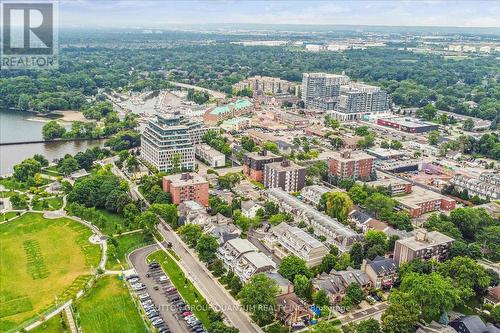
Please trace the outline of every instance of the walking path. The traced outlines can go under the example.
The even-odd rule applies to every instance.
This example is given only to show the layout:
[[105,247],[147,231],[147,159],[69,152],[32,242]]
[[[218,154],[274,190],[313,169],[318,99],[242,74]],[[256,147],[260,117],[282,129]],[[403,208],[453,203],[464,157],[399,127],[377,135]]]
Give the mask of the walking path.
[[78,330],[75,323],[71,309],[70,305],[69,305],[64,308],[69,325],[71,332],[72,333],[78,333]]

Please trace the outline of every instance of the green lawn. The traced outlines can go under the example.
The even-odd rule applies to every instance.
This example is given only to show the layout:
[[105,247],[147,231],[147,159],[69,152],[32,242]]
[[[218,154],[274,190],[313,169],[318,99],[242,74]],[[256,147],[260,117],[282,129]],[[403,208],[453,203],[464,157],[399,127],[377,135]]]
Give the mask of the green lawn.
[[174,259],[173,259],[163,251],[159,250],[151,254],[147,257],[148,262],[155,261],[159,262],[163,269],[169,277],[173,284],[177,289],[186,303],[191,306],[191,310],[202,323],[206,327],[208,327],[210,323],[208,316],[208,312],[209,306],[205,299],[203,298],[191,282],[186,277]]
[[10,219],[16,216],[17,214],[17,212],[4,212],[6,213],[1,213],[0,216],[0,222],[2,222]]
[[43,174],[50,175],[48,176],[53,176],[57,177],[58,176],[62,176],[62,174],[57,170],[57,166],[54,165],[43,169],[41,172]]
[[126,257],[133,249],[150,244],[154,241],[144,241],[144,235],[142,232],[130,234],[122,235],[115,238],[119,246],[115,247],[108,241],[108,259],[106,268],[112,270],[116,270],[125,269],[129,268]]
[[[32,204],[33,208],[33,210],[48,210],[52,211],[61,209],[63,205],[63,201],[62,197],[52,197],[54,198],[49,198],[47,199],[41,198]],[[44,207],[44,202],[48,203]]]
[[90,244],[88,240],[92,233],[88,228],[72,220],[66,218],[52,219],[45,219],[42,214],[32,213],[27,213],[9,222],[0,224],[0,295],[0,331],[9,331],[22,323],[35,317],[40,313],[54,305],[56,297],[59,303],[73,297],[90,278],[90,268],[98,265],[101,254],[100,246]]
[[117,332],[148,332],[146,327],[131,296],[130,295],[124,281],[120,281],[117,276],[104,276],[99,278],[89,293],[77,302],[76,306],[80,324],[84,332],[100,333]]
[[59,314],[53,317],[43,323],[39,326],[28,332],[33,333],[63,333],[70,332],[69,325],[66,318],[65,312],[64,311]]
[[10,197],[15,194],[17,194],[17,192],[13,191],[1,191],[0,194],[0,198],[6,198]]
[[0,185],[2,185],[6,188],[8,189],[19,190],[27,190],[29,187],[26,183],[20,182],[15,179],[12,177],[8,178],[6,178],[0,179]]
[[107,221],[105,225],[101,228],[100,228],[102,232],[108,235],[118,234],[119,230],[124,231],[128,231],[130,228],[125,225],[125,220],[123,217],[116,213],[112,213],[103,209],[98,209],[98,211],[102,213],[106,219]]

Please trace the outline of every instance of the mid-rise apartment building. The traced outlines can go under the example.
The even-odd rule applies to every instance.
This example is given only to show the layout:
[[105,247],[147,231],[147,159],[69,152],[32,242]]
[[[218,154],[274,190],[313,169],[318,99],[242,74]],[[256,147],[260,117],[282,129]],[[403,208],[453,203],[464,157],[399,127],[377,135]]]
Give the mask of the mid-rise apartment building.
[[271,229],[270,232],[273,237],[286,251],[303,259],[306,263],[308,267],[313,267],[319,265],[326,254],[329,253],[329,249],[322,243],[298,227],[291,226],[283,222]]
[[414,186],[410,194],[394,197],[401,207],[407,210],[413,218],[415,218],[429,212],[442,210],[449,211],[454,210],[457,202],[453,199],[432,191],[416,186]]
[[163,191],[171,194],[172,198],[172,203],[179,204],[185,201],[193,200],[205,206],[208,206],[208,195],[209,185],[207,180],[202,176],[195,174],[183,173],[163,177]]
[[330,175],[338,177],[339,179],[350,178],[364,180],[368,180],[375,171],[375,158],[372,156],[361,151],[355,151],[345,150],[341,152],[336,152],[329,158],[329,171]]
[[302,83],[302,98],[306,108],[318,109],[326,111],[327,110],[333,110],[340,94],[340,87],[349,83],[349,76],[344,75],[321,73],[304,73]]
[[195,166],[195,152],[194,145],[202,142],[202,137],[210,128],[201,123],[188,120],[180,116],[173,116],[169,117],[158,114],[156,120],[150,120],[142,134],[141,141],[141,156],[146,161],[154,166],[160,171],[171,171],[176,168],[183,170],[193,170]]
[[206,144],[195,145],[195,156],[199,159],[203,161],[211,167],[221,167],[225,166],[225,155]]
[[266,150],[263,150],[259,152],[250,152],[245,154],[243,158],[243,172],[252,179],[260,182],[264,182],[264,173],[265,165],[270,163],[279,162],[283,161],[283,157],[272,153]]
[[500,174],[493,172],[482,172],[477,179],[472,176],[464,174],[455,174],[451,182],[457,190],[467,190],[469,196],[477,195],[480,199],[500,200]]
[[306,168],[287,160],[283,160],[285,161],[270,163],[266,164],[264,168],[264,186],[268,188],[280,188],[287,192],[296,192],[301,190],[305,186],[306,174]]
[[408,238],[396,240],[394,254],[394,260],[397,265],[400,266],[405,263],[418,258],[424,260],[436,259],[436,260],[441,261],[445,260],[448,255],[449,249],[454,241],[454,239],[443,234],[437,231],[431,231],[429,232],[424,229],[417,229],[415,232],[415,236]]
[[237,83],[233,84],[233,89],[238,90],[250,89],[255,92],[261,91],[267,94],[277,94],[289,92],[295,93],[296,88],[296,84],[289,81],[274,77],[260,76],[253,76]]

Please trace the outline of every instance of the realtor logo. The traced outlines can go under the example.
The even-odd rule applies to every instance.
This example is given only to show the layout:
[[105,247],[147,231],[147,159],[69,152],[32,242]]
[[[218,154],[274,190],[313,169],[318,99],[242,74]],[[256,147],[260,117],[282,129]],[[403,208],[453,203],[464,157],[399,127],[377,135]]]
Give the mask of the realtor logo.
[[37,2],[33,3],[21,2],[2,2],[1,9],[1,25],[2,29],[1,34],[2,39],[1,44],[1,69],[23,69],[46,68],[54,68],[58,66],[57,51],[57,30],[55,25],[56,3],[52,2]]

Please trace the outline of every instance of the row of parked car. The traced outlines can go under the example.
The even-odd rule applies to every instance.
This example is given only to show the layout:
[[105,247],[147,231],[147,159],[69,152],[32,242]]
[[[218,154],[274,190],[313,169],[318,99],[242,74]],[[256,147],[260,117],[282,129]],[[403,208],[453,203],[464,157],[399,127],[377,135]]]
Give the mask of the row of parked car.
[[[133,289],[138,293],[138,297],[141,304],[148,319],[151,323],[158,331],[160,333],[169,333],[171,332],[168,326],[163,319],[157,306],[151,298],[149,294],[145,291],[146,287],[140,280],[138,275],[133,274],[127,277],[127,280],[130,284]],[[149,269],[161,269],[158,263],[149,263]]]
[[[167,299],[174,307],[176,311],[176,316],[180,321],[181,317],[186,323],[189,330],[194,333],[207,333],[202,324],[190,310],[189,306],[184,301],[179,293],[158,264],[153,263],[153,268],[150,263],[150,268],[147,274],[148,278],[153,278],[158,284],[158,291],[160,287]],[[157,289],[156,285],[154,289]]]

